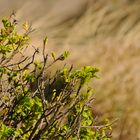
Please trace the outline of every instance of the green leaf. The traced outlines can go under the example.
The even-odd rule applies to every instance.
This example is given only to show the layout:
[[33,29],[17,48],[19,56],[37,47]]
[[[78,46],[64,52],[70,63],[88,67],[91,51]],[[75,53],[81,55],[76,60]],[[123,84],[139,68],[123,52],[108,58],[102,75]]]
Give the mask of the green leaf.
[[8,127],[2,123],[1,125],[0,134],[0,139],[7,138],[10,136],[12,136],[14,134],[14,130],[16,129],[9,127]]
[[58,59],[58,60],[62,60],[62,61],[66,59],[69,55],[70,54],[69,51],[65,51]]
[[48,42],[48,38],[47,35],[43,41],[44,47]]

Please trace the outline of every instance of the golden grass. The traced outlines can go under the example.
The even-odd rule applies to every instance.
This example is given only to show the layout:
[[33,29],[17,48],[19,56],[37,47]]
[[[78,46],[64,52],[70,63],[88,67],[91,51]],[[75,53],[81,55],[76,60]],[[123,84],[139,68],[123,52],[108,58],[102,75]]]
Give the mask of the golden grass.
[[136,1],[129,3],[128,1],[124,2],[112,1],[105,2],[100,0],[95,2],[82,16],[72,23],[71,21],[56,28],[60,27],[57,33],[52,34],[54,41],[54,46],[59,47],[66,49],[66,48],[70,50],[72,55],[69,61],[80,66],[83,65],[90,65],[90,64],[98,66],[100,69],[100,79],[95,82],[94,85],[97,93],[96,96],[96,103],[93,105],[96,105],[95,111],[98,113],[105,114],[105,116],[112,119],[119,118],[118,122],[114,126],[113,135],[113,139],[120,140],[130,140],[139,138],[140,132],[140,121],[139,117],[140,113],[140,103],[139,101],[140,97],[139,93],[140,89],[139,82],[140,84],[140,44],[140,17],[139,13],[140,5],[140,1]]

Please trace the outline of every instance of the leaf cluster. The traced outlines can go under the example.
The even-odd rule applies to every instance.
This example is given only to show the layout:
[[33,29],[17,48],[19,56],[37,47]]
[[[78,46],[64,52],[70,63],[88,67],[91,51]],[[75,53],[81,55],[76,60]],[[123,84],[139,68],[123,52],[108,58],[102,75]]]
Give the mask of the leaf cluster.
[[[32,32],[32,28],[30,26],[26,21],[23,26],[24,32],[21,36],[16,30],[17,22],[14,15],[9,18],[3,18],[2,22],[3,26],[0,33],[0,95],[1,99],[0,104],[0,140],[25,140],[33,140],[47,139],[56,140],[100,140],[98,139],[106,140],[110,140],[110,134],[105,132],[111,132],[111,129],[109,125],[105,124],[101,126],[95,126],[95,119],[92,113],[91,103],[93,100],[92,89],[88,85],[89,80],[97,77],[96,74],[99,70],[97,68],[90,66],[86,66],[80,70],[73,70],[73,67],[68,68],[64,67],[58,69],[55,74],[51,75],[46,74],[48,70],[52,65],[58,61],[64,61],[70,53],[66,51],[57,58],[55,52],[50,55],[45,53],[45,49],[47,41],[47,36],[43,41],[43,47],[42,53],[43,59],[40,63],[36,61],[35,56],[39,53],[39,49],[34,48],[32,56],[28,57],[24,54],[24,50],[31,46],[29,44],[29,33]],[[47,62],[51,55],[50,63]],[[16,62],[14,59],[18,57],[19,58]],[[84,88],[86,90],[81,90]]]

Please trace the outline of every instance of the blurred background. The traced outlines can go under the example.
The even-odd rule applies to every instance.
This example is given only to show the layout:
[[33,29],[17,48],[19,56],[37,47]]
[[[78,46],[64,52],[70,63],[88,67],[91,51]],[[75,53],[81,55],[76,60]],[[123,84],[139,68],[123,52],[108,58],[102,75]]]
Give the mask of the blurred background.
[[[47,35],[49,39],[48,46],[48,52],[53,50],[59,54],[65,50],[70,50],[71,55],[68,59],[69,63],[79,67],[86,65],[92,65],[97,66],[100,70],[99,77],[101,78],[93,82],[92,84],[96,94],[96,100],[93,104],[93,111],[96,115],[113,120],[118,119],[118,120],[113,126],[113,140],[136,140],[140,138],[140,66],[140,0],[35,0],[0,0],[0,19],[4,16],[9,16],[14,11],[16,11],[16,16],[19,23],[19,29],[20,29],[24,21],[29,21],[36,30],[31,34],[33,44],[38,47],[42,47],[42,39]],[[31,53],[30,49],[29,53]]]

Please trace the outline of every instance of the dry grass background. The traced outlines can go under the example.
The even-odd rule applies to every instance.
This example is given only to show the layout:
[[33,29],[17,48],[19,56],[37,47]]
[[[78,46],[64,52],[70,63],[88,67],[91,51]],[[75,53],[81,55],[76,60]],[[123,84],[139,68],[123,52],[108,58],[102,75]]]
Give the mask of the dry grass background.
[[[69,62],[79,66],[88,65],[94,65],[100,68],[100,79],[92,83],[96,91],[96,101],[93,105],[93,109],[98,114],[103,114],[111,119],[119,118],[118,122],[113,127],[113,140],[135,140],[140,137],[140,84],[140,12],[139,14],[140,7],[140,0],[64,0],[37,0],[39,1],[27,0],[22,1],[14,0],[0,0],[0,16],[9,15],[12,10],[17,10],[17,17],[20,22],[27,20],[33,24],[33,27],[37,29],[32,35],[32,39],[34,44],[41,47],[40,43],[42,38],[47,34],[49,38],[48,51],[56,50],[58,54],[64,50],[68,50],[72,53],[68,60]],[[97,107],[94,109],[94,104]]]

